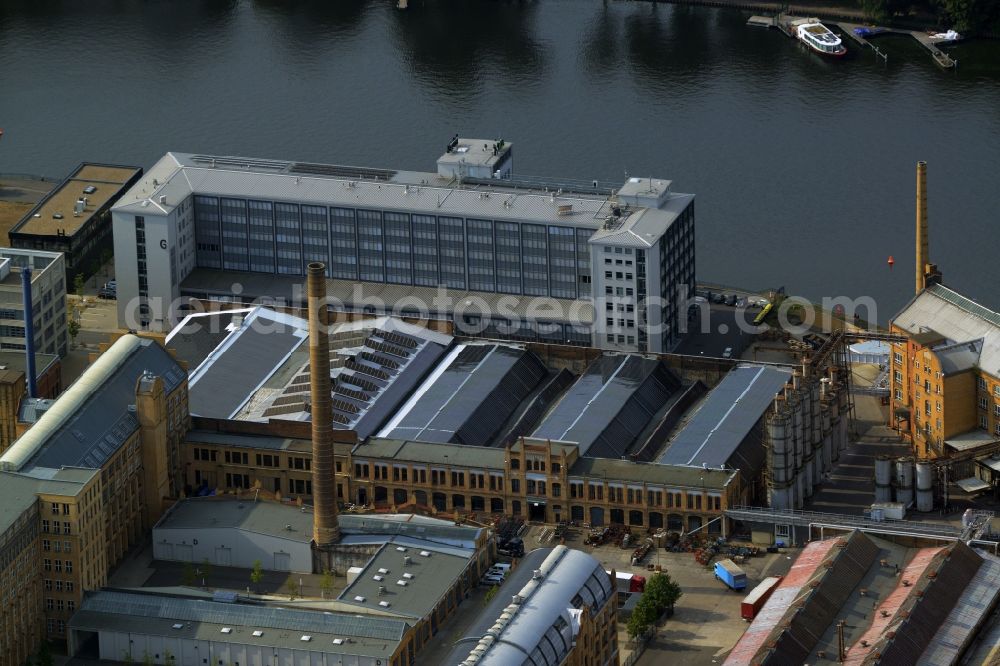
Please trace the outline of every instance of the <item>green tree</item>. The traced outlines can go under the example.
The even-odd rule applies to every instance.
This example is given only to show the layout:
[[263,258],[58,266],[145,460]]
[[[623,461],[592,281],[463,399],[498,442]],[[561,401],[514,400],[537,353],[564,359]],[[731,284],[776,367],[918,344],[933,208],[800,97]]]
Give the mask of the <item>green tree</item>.
[[181,577],[181,585],[190,587],[195,585],[197,581],[197,573],[192,563],[188,562],[185,562],[182,568]]
[[332,593],[334,586],[334,581],[332,572],[328,569],[324,569],[320,583],[320,587],[322,596],[324,599],[328,593]]
[[34,661],[35,666],[53,666],[53,659],[48,641],[43,641],[40,645]]
[[135,663],[134,658],[130,650],[122,650],[122,657],[121,661],[125,664],[129,666]]
[[294,600],[296,597],[300,596],[300,586],[297,579],[291,578],[286,582],[286,588],[289,594],[290,600]]
[[85,284],[85,279],[82,273],[77,273],[74,279],[74,292],[78,297],[82,297]]
[[69,319],[67,323],[67,332],[71,338],[71,339],[75,344],[75,339],[79,333],[81,329],[81,325],[77,320],[73,319]]
[[212,577],[212,563],[208,561],[207,557],[203,560],[202,560],[197,572],[203,582],[206,586],[208,583],[208,579]]
[[966,33],[984,29],[991,29],[996,30],[1000,25],[1000,4],[995,0],[936,0],[940,17],[946,26],[954,29],[959,32]]
[[658,616],[655,608],[645,593],[632,612],[627,623],[627,630],[630,637],[634,638],[646,632],[655,622]]
[[259,585],[263,578],[262,562],[259,559],[254,561],[252,570],[250,575],[250,579],[252,583],[255,587]]
[[664,573],[656,573],[647,581],[643,595],[643,598],[649,598],[656,612],[657,617],[667,610],[672,609],[683,593],[679,585],[671,579],[669,575]]
[[148,651],[144,651],[143,656],[143,666],[154,666],[155,662],[153,657]]

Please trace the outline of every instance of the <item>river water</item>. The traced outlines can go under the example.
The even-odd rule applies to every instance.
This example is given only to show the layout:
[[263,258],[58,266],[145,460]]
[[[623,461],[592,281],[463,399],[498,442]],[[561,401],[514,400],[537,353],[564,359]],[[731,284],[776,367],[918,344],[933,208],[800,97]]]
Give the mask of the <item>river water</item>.
[[914,164],[928,160],[932,260],[938,262],[947,283],[993,307],[1000,306],[996,262],[1000,200],[1000,43],[970,42],[949,51],[960,61],[958,72],[942,72],[909,37],[880,37],[888,64],[852,45],[845,61],[827,61],[773,30],[745,26],[749,12],[640,2],[412,0],[409,11],[396,10],[392,0],[252,1],[110,0],[7,2],[0,3],[0,126],[7,131],[0,148],[0,171],[62,175],[83,159],[148,166],[169,150],[430,170],[451,135],[501,137],[515,144],[515,173],[570,178],[624,180],[625,174],[673,178],[675,190],[697,193],[698,279],[759,288],[782,285],[807,297],[872,295],[884,323],[913,291]]

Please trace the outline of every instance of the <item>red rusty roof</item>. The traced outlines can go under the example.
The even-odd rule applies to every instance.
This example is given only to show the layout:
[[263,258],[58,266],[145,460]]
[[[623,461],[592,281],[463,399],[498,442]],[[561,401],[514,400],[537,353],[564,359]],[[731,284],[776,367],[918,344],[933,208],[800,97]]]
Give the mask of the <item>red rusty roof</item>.
[[918,585],[927,571],[931,568],[937,555],[945,551],[948,547],[921,548],[900,574],[896,588],[877,606],[872,623],[859,640],[848,648],[843,664],[861,665],[865,659],[876,647],[877,641],[903,619],[900,615],[900,610],[916,593],[922,586]]
[[846,543],[847,539],[842,537],[812,542],[806,546],[778,587],[771,596],[727,658],[723,665],[740,666],[755,663],[755,657],[765,649],[768,639],[789,610],[792,603],[799,595],[801,591],[827,559],[839,543]]

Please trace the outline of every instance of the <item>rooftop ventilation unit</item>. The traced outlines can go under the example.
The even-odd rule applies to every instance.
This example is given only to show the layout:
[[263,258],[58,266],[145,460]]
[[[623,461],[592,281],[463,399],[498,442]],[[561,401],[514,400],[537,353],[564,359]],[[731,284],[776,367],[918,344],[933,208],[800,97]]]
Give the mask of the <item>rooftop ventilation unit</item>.
[[409,565],[411,564],[411,557],[409,556],[404,556],[403,561],[404,559],[404,565],[408,566]]
[[407,549],[404,547],[400,546],[395,549],[399,552],[406,552]]

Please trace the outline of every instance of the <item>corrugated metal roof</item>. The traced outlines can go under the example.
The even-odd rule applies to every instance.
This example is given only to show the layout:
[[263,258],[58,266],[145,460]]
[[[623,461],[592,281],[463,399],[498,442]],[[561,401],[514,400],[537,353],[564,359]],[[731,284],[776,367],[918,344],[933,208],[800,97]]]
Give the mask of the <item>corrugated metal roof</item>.
[[418,442],[372,437],[357,445],[352,451],[352,457],[356,462],[370,458],[379,459],[394,459],[400,461],[436,464],[444,466],[451,465],[485,469],[489,468],[504,469],[505,449],[490,447],[474,447],[465,445]]
[[377,435],[381,437],[447,443],[459,443],[477,446],[489,446],[501,427],[545,376],[547,371],[544,365],[534,354],[518,347],[494,344],[466,344],[454,349],[446,360],[415,392],[410,399]]
[[913,298],[891,322],[911,335],[932,331],[952,342],[966,342],[983,339],[978,365],[992,375],[1000,377],[1000,313],[994,312],[940,284],[936,284],[927,288]]
[[252,395],[308,336],[306,329],[297,327],[259,326],[255,323],[262,320],[257,316],[251,316],[206,358],[190,377],[190,410],[193,415],[225,419],[231,418]]
[[947,376],[967,371],[975,368],[978,364],[983,346],[983,338],[967,342],[962,342],[934,348],[934,352],[941,364],[942,373]]
[[[173,623],[178,622],[265,630],[270,629],[291,632],[295,645],[302,634],[321,634],[327,637],[349,637],[360,640],[361,645],[345,646],[343,653],[353,654],[391,655],[407,630],[406,622],[391,618],[291,609],[280,607],[227,603],[142,593],[121,592],[104,590],[85,597],[80,606],[80,612],[70,621],[70,626],[92,629],[97,625],[113,630],[117,623],[141,618],[145,621],[132,628],[133,632],[170,636]],[[321,649],[332,653],[336,651],[331,644]],[[242,642],[250,642],[248,635]]]
[[[31,456],[22,465],[53,468],[68,466],[98,468],[139,428],[138,420],[129,407],[135,404],[137,380],[146,372],[162,378],[167,394],[177,388],[186,377],[184,371],[163,347],[152,340],[125,335],[107,351],[107,361],[101,364],[101,356],[56,402],[21,439],[33,440]],[[71,413],[63,414],[59,404],[64,401]],[[15,455],[17,442],[3,456]]]
[[888,596],[881,600],[874,612],[869,627],[858,639],[855,643],[847,648],[845,660],[841,663],[859,665],[864,663],[871,654],[882,647],[879,642],[890,628],[896,628],[901,619],[899,613],[913,597],[918,589],[917,583],[927,571],[932,569],[936,556],[945,551],[946,547],[922,548],[903,569],[898,578],[896,587]]
[[[863,572],[860,567],[867,569],[879,549],[861,532],[852,532],[849,536],[810,542],[796,559],[790,570],[723,663],[732,666],[743,666],[769,663],[780,664],[802,663],[840,605],[820,589],[824,582],[832,581],[837,588],[836,597],[853,589]],[[853,547],[858,553],[847,553]],[[803,621],[808,626],[796,626]]]
[[[744,461],[733,461],[734,454],[791,378],[791,371],[767,366],[739,366],[731,371],[708,395],[698,410],[683,429],[677,434],[659,460],[660,464],[688,465],[718,467],[725,464],[736,467],[745,467]],[[751,466],[760,465],[760,460],[746,460]]]
[[949,666],[957,662],[958,658],[976,635],[979,628],[989,617],[990,609],[994,607],[1000,594],[1000,558],[988,553],[979,551],[978,553],[984,561],[945,620],[937,630],[921,657],[917,662],[917,666]]
[[680,387],[680,380],[658,361],[634,355],[605,355],[595,360],[562,397],[532,434],[532,438],[574,442],[579,444],[580,454],[595,457],[620,457],[626,453],[654,416],[666,403],[670,395]]
[[[524,663],[539,666],[555,666],[562,663],[572,647],[576,632],[573,612],[587,605],[593,614],[607,603],[617,603],[609,576],[598,561],[584,552],[559,546],[553,549],[538,549],[529,553],[512,572],[504,586],[509,592],[518,594],[523,601],[511,607],[511,597],[501,594],[482,610],[476,620],[455,643],[455,648],[444,663],[457,664],[464,660],[496,623],[504,622],[495,639],[478,660],[479,666],[517,666]],[[532,576],[535,569],[542,570],[542,578],[536,581]],[[510,619],[500,619],[508,613]]]

